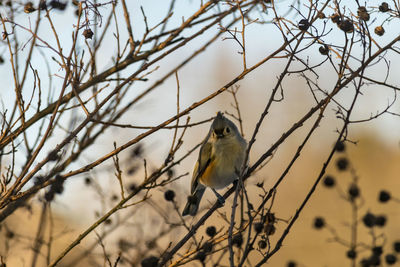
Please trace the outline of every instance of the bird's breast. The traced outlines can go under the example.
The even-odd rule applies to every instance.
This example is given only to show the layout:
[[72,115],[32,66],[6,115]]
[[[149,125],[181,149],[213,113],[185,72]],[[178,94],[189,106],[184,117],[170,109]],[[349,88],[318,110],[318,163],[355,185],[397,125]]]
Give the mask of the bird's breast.
[[202,184],[211,187],[215,189],[220,189],[225,187],[232,183],[237,177],[236,172],[240,170],[242,164],[243,164],[245,148],[240,144],[231,144],[224,143],[220,144],[217,144],[213,147],[211,161],[205,170],[200,180]]

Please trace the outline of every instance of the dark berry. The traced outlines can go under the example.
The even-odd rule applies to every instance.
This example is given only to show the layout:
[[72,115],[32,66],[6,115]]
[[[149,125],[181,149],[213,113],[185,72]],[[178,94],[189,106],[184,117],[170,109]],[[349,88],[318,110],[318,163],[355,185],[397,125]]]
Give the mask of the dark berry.
[[343,171],[347,170],[349,163],[348,159],[344,157],[339,158],[336,162],[336,164],[337,168],[341,171]]
[[368,258],[370,265],[371,266],[379,266],[381,263],[381,257],[378,255],[375,254],[371,255],[369,259]]
[[132,175],[136,173],[139,168],[137,166],[133,166],[129,168],[127,172],[129,174],[127,175]]
[[204,251],[199,251],[196,255],[196,259],[200,261],[200,262],[204,262],[204,261],[206,257],[206,255]]
[[389,6],[387,2],[382,2],[380,6],[379,7],[379,11],[382,12],[386,12],[390,10]]
[[379,256],[382,255],[383,251],[383,250],[382,246],[376,246],[372,248],[372,251],[373,255]]
[[256,233],[260,233],[263,229],[263,224],[260,222],[254,224],[254,228],[256,232]]
[[393,244],[393,248],[395,252],[400,253],[400,241],[395,241]]
[[352,249],[346,252],[348,253],[346,254],[348,258],[353,259],[355,259],[357,255],[356,251]]
[[56,175],[55,179],[55,183],[61,183],[61,185],[64,181],[64,178],[60,175]]
[[397,259],[397,257],[393,254],[387,254],[385,257],[386,263],[390,265],[392,265],[396,263]]
[[175,192],[172,190],[167,190],[164,194],[164,196],[165,200],[169,201],[173,201],[175,196]]
[[39,175],[39,176],[34,177],[34,185],[39,185],[43,183],[44,181],[44,177]]
[[174,169],[169,169],[168,168],[167,173],[168,178],[172,178],[173,177],[175,173]]
[[62,194],[64,190],[64,188],[63,184],[57,183],[55,183],[51,185],[51,190],[53,191],[57,194]]
[[146,258],[141,261],[141,266],[144,267],[157,267],[158,265],[158,261],[160,260],[156,257],[154,256],[150,256]]
[[131,183],[129,186],[129,190],[132,192],[136,190],[137,188],[136,184],[135,183]]
[[320,54],[324,55],[328,55],[329,53],[329,47],[327,45],[323,45],[319,47],[319,50]]
[[298,24],[299,29],[303,31],[305,31],[309,28],[310,24],[307,19],[301,19]]
[[85,185],[89,185],[93,182],[92,181],[90,177],[86,177],[84,181]]
[[9,230],[7,230],[6,233],[6,237],[7,239],[11,239],[14,238],[15,235],[13,231]]
[[365,226],[370,228],[374,226],[376,222],[376,216],[369,212],[367,214],[366,213],[362,219]]
[[369,259],[365,259],[365,258],[360,261],[360,266],[365,267],[371,267],[371,264]]
[[126,250],[131,248],[132,246],[133,248],[133,244],[129,241],[125,239],[122,238],[118,240],[118,244],[117,245],[119,249],[119,250],[123,251],[127,251]]
[[289,267],[296,267],[297,265],[297,263],[293,261],[289,261],[286,266]]
[[359,197],[360,193],[360,190],[357,184],[351,184],[348,191],[349,194],[351,199],[355,199],[355,198]]
[[203,249],[205,253],[207,253],[211,252],[213,248],[213,244],[210,242],[205,242],[203,246]]
[[329,188],[334,186],[335,185],[335,181],[334,177],[333,177],[329,175],[328,175],[324,178],[323,183],[324,185]]
[[385,215],[378,215],[380,216],[376,216],[376,219],[375,224],[380,227],[384,227],[386,223],[387,219]]
[[215,226],[210,226],[206,228],[206,234],[211,237],[214,237],[216,234],[216,230]]
[[156,246],[157,245],[155,240],[150,240],[146,241],[146,247],[149,249],[154,249]]
[[383,203],[384,203],[390,200],[391,199],[391,195],[390,192],[389,192],[385,190],[381,190],[379,194],[379,201]]
[[238,235],[233,236],[232,241],[232,243],[234,246],[241,247],[241,246],[243,243],[243,238],[241,234],[236,234]]
[[275,215],[274,213],[268,212],[265,216],[265,222],[268,223],[275,223],[276,220]]
[[57,175],[54,180],[54,183],[51,185],[50,190],[54,191],[57,194],[61,194],[64,190],[64,185],[63,187],[64,180],[62,176],[61,175]]
[[338,141],[335,145],[335,150],[338,152],[344,152],[345,150],[345,145],[343,141]]
[[55,192],[51,190],[50,190],[46,192],[44,196],[45,200],[48,202],[52,201],[54,198],[54,196]]
[[55,9],[61,10],[65,10],[65,9],[67,5],[67,3],[63,3],[58,0],[54,0],[50,2],[50,6]]
[[60,158],[59,157],[57,153],[57,151],[51,151],[48,155],[48,160],[51,161],[56,161]]
[[324,218],[320,217],[316,217],[314,220],[314,228],[319,229],[323,228],[325,226],[325,222]]
[[262,249],[264,249],[268,246],[267,245],[266,241],[262,240],[261,239],[258,243],[259,248]]
[[137,144],[131,152],[131,156],[132,158],[139,157],[143,154],[143,146],[140,144],[138,144],[138,146]]

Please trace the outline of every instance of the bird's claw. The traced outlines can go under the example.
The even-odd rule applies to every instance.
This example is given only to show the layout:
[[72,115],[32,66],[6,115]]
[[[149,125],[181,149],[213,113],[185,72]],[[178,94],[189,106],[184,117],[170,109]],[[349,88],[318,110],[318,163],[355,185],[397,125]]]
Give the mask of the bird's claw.
[[225,202],[225,200],[220,194],[218,197],[217,195],[218,201],[222,206],[224,206]]
[[225,202],[225,200],[218,192],[217,193],[215,189],[212,189],[212,190],[216,196],[220,205],[223,206],[224,206]]

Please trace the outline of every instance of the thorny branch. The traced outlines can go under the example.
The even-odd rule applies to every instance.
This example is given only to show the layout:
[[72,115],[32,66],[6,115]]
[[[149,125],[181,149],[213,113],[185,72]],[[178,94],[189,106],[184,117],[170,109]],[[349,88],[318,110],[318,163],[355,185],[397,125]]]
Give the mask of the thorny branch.
[[[381,119],[387,114],[399,116],[397,110],[399,85],[392,77],[392,66],[399,54],[399,33],[389,35],[390,29],[400,17],[400,8],[397,2],[364,7],[358,0],[351,4],[335,1],[310,0],[306,1],[215,0],[187,3],[170,0],[161,18],[144,2],[136,6],[128,1],[86,1],[71,1],[75,14],[68,31],[60,26],[61,16],[68,16],[67,2],[59,1],[22,2],[8,1],[2,8],[1,24],[2,34],[0,66],[8,78],[1,93],[0,128],[0,240],[4,240],[0,247],[0,264],[5,264],[15,235],[7,223],[18,209],[39,205],[41,212],[36,232],[27,242],[31,242],[32,266],[37,266],[43,261],[50,267],[67,262],[71,251],[94,234],[98,238],[68,265],[99,260],[90,255],[100,252],[106,265],[178,266],[200,261],[202,265],[261,266],[277,255],[288,235],[317,191],[317,187],[333,160],[336,150],[327,144],[316,176],[290,218],[286,221],[273,212],[281,189],[311,143],[332,116],[339,122],[334,142],[350,142],[352,126]],[[201,127],[208,127],[214,115],[203,110],[222,110],[238,124],[241,134],[248,138],[245,165],[241,166],[240,179],[223,194],[223,198],[233,202],[223,209],[217,200],[206,206],[203,202],[198,216],[190,221],[179,214],[188,191],[180,188],[180,180],[190,180],[187,169],[181,170],[190,155],[196,158],[198,145],[190,146],[189,136],[195,136],[197,143],[202,141]],[[85,192],[96,191],[100,208],[95,218],[56,256],[52,248],[58,237],[54,231],[53,204],[75,178],[83,178]],[[214,87],[192,93],[186,72],[218,44],[240,51],[229,56],[240,59],[239,71]],[[265,189],[262,181],[253,189],[250,181],[263,170],[289,139],[303,135],[287,164]],[[303,112],[292,115],[288,108],[279,118],[272,118],[277,109],[286,105],[301,86],[305,87],[310,100]],[[357,116],[363,97],[378,89],[387,94],[386,106],[369,111],[370,117]],[[271,84],[262,85],[269,95],[254,102],[254,111],[244,103],[256,93],[245,85],[261,72]],[[134,229],[137,240],[120,239],[118,253],[111,257],[112,248],[107,239],[127,229]],[[357,233],[357,207],[353,204],[352,241],[345,244],[354,250],[361,245]],[[264,143],[264,131],[278,122],[286,122],[285,127],[276,126],[281,135]],[[231,106],[212,108],[212,100],[224,98],[229,92],[233,99]],[[201,86],[212,79],[198,65],[195,79]],[[201,235],[199,228],[217,217],[218,230],[209,226],[206,231],[208,237]],[[161,135],[166,152],[159,152],[150,141]],[[287,222],[276,239],[270,238],[276,231],[278,220]],[[145,109],[153,99],[159,100],[155,109]],[[253,37],[258,30],[260,39],[267,34],[268,43]],[[378,68],[386,69],[382,77],[373,73]],[[106,177],[113,177],[111,187],[104,184]],[[272,68],[278,71],[277,78],[267,72]],[[257,45],[264,48],[257,53]],[[250,257],[257,253],[257,261]],[[173,79],[176,86],[168,84]]]

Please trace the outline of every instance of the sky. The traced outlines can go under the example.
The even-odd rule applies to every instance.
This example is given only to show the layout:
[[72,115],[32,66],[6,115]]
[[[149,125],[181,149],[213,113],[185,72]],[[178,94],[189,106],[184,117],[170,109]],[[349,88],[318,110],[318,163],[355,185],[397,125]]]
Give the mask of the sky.
[[[183,109],[221,87],[242,71],[242,56],[237,52],[241,49],[234,41],[221,38],[204,53],[187,66],[178,72],[181,94],[180,104]],[[285,83],[285,101],[274,107],[264,123],[252,157],[256,158],[270,145],[310,107],[310,91],[297,75],[293,74]],[[256,70],[239,83],[240,87],[239,96],[242,114],[244,119],[245,137],[249,138],[265,104],[263,100],[268,97],[287,59],[274,59]],[[139,103],[136,108],[121,119],[120,123],[134,123],[145,126],[159,124],[176,113],[176,80],[172,76],[145,100]],[[253,23],[246,27],[247,65],[252,66],[282,44],[282,38],[278,30],[271,25],[267,26]],[[85,223],[93,220],[92,205],[81,205],[93,202],[94,194],[78,194],[85,189],[83,179],[73,178],[55,206],[75,221],[83,222],[82,217],[89,217]],[[383,115],[379,119],[350,127],[350,137],[357,141],[364,132],[380,139],[388,148],[398,152],[400,144],[399,134],[400,130],[399,118],[391,115]],[[168,1],[144,0],[127,2],[131,17],[135,38],[139,39],[144,33],[145,27],[140,7],[144,8],[149,27],[156,25],[165,15],[169,5]],[[393,91],[371,86],[360,98],[353,119],[367,118],[383,109],[393,98]],[[134,97],[199,47],[207,36],[203,36],[185,48],[178,51],[158,63],[159,68],[150,75],[150,82],[142,83],[138,82],[127,96],[127,101]],[[75,168],[96,159],[100,155],[110,152],[113,148],[112,140],[121,145],[133,138],[142,131],[132,130],[111,129],[93,147],[94,153],[90,153],[81,161],[71,166]],[[152,167],[158,166],[166,158],[170,144],[164,139],[172,137],[172,130],[163,130],[148,139],[144,146]],[[71,43],[72,25],[76,25],[73,6],[69,3],[66,12],[54,12],[53,20],[55,27],[58,31],[61,45],[67,50]],[[311,144],[310,153],[320,148],[320,144],[333,144],[336,135],[335,131],[340,123],[335,117],[334,105],[332,105],[317,135]],[[233,99],[226,94],[211,101],[190,114],[193,122],[213,117],[218,110],[235,112],[231,105]],[[172,28],[180,24],[182,19],[199,7],[198,1],[178,1],[167,27]],[[10,77],[11,72],[1,70],[0,75],[3,85],[0,91],[0,96],[5,109],[10,109],[12,103],[7,99],[13,99],[13,81]],[[101,56],[98,57],[99,71],[112,65],[112,56],[116,50],[115,39],[110,34],[103,45]],[[192,145],[201,141],[207,133],[209,125],[202,125],[188,131],[182,151],[187,151]],[[331,90],[335,76],[331,72],[332,68],[321,66],[319,70],[318,82],[323,89]],[[44,76],[48,71],[42,55],[54,55],[49,49],[44,48],[32,59],[32,66]],[[391,70],[388,74],[387,82],[398,85],[399,83],[396,71],[400,68],[398,57],[388,58]],[[57,88],[62,80],[56,75],[62,75],[63,71],[56,62],[50,60],[49,65],[53,80],[52,88]],[[333,32],[325,38],[325,42],[340,42],[344,34],[328,21],[326,29]],[[56,40],[47,23],[43,22],[39,35],[51,45],[56,45]],[[302,53],[303,59],[308,59],[312,66],[323,58],[316,47]],[[286,161],[271,163],[271,173],[258,175],[257,179],[274,179]],[[28,29],[35,19],[36,13],[28,14],[23,13],[16,18],[16,22]],[[300,131],[283,149],[282,158],[287,159],[287,155],[298,145],[298,138],[306,132]],[[399,33],[393,21],[383,37],[376,37],[379,42],[385,43]],[[191,172],[197,155],[197,151],[177,169],[179,173]],[[380,78],[385,77],[385,64],[383,62],[367,71],[372,77]],[[336,99],[348,105],[352,90],[348,89],[338,95]],[[112,167],[112,161],[106,161],[99,169],[86,175],[100,176],[104,170]],[[187,194],[190,176],[177,182],[178,187]],[[114,190],[115,181],[105,174],[102,183]],[[121,18],[120,23],[122,41],[127,37]],[[289,8],[290,1],[282,1],[279,8],[284,10]],[[131,66],[121,73],[127,75],[135,71],[136,66]],[[400,107],[398,100],[391,110],[400,114]],[[27,47],[21,47],[21,62],[28,51]],[[18,37],[28,42],[30,35],[21,33]],[[101,14],[107,14],[108,6],[98,8]],[[80,48],[85,51],[84,38],[78,40]],[[367,5],[376,6],[381,1],[369,1]],[[1,46],[0,54],[6,55],[7,47]],[[370,22],[378,24],[383,20],[376,15],[377,20]],[[215,33],[220,30],[214,26],[209,32]],[[293,14],[292,20],[297,21],[302,18]],[[48,81],[42,80],[43,87],[50,86]],[[127,157],[129,151],[121,153],[121,158]],[[56,135],[52,140],[52,144],[59,142]],[[30,131],[36,132],[39,126],[33,126]],[[272,12],[262,15],[272,18]],[[334,11],[328,10],[325,15],[330,15]],[[4,14],[4,7],[0,7],[0,13]],[[349,4],[350,10],[355,7]],[[8,67],[7,63],[0,68]],[[293,64],[300,68],[301,64]],[[321,26],[322,21],[317,22]],[[191,31],[184,33],[189,35]],[[21,164],[25,161],[20,159]]]

